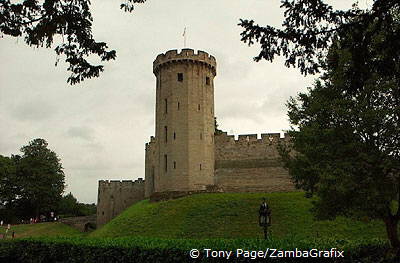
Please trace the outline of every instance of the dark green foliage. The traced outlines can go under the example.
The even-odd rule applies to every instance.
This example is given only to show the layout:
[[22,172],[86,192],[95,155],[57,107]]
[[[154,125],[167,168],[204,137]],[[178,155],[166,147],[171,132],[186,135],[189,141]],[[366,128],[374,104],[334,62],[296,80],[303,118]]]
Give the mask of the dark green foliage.
[[[317,193],[318,198],[315,203],[315,210],[318,217],[333,218],[339,215],[359,217],[379,218],[386,223],[388,236],[394,247],[400,248],[397,231],[397,225],[400,219],[399,199],[400,179],[400,132],[399,128],[400,112],[400,53],[387,44],[394,32],[378,31],[378,22],[372,24],[364,31],[340,32],[336,41],[331,47],[324,65],[325,73],[307,93],[301,93],[295,98],[291,98],[288,103],[290,121],[294,128],[289,132],[293,139],[292,148],[281,149],[281,153],[286,166],[298,187]],[[400,21],[393,21],[392,30],[400,33]],[[392,63],[385,68],[382,60],[389,59],[389,52],[392,56]],[[359,44],[359,40],[370,37],[371,41]],[[393,210],[393,204],[398,206]],[[290,154],[292,150],[297,154]]]
[[6,209],[11,209],[13,206],[16,200],[20,190],[20,188],[18,185],[17,170],[16,166],[18,161],[20,157],[18,156],[14,156],[8,157],[0,155],[0,204],[5,206]]
[[121,4],[120,7],[122,9],[126,12],[132,12],[134,9],[134,5],[137,3],[143,3],[147,1],[145,0],[125,0],[124,3]]
[[19,208],[24,209],[26,216],[33,215],[38,216],[42,213],[47,213],[55,209],[60,199],[65,186],[64,181],[64,172],[60,160],[57,156],[56,153],[47,148],[48,145],[46,141],[42,139],[34,139],[28,145],[21,148],[23,154],[17,167],[17,172],[20,179],[19,182],[21,188],[20,195],[18,202]]
[[[20,3],[14,3],[10,0],[2,0],[0,3],[0,32],[6,35],[17,37],[21,36],[25,37],[25,41],[29,46],[44,47],[49,48],[53,46],[54,39],[61,35],[63,41],[55,47],[56,54],[65,56],[65,60],[69,65],[68,70],[71,74],[67,81],[71,84],[76,84],[88,78],[97,77],[104,70],[102,65],[95,65],[87,59],[92,55],[96,55],[103,61],[115,60],[116,56],[116,50],[109,50],[106,43],[96,41],[92,34],[92,26],[93,18],[91,13],[89,0],[48,0],[42,1],[30,0],[20,1]],[[133,11],[133,3],[141,3],[145,0],[129,0],[120,6],[127,11]]]
[[61,199],[56,210],[57,214],[64,217],[83,216],[91,215],[96,214],[96,205],[94,204],[89,204],[79,203],[77,199],[71,194],[73,193],[69,193],[61,198]]
[[307,93],[302,93],[288,101],[288,113],[291,124],[292,148],[281,147],[280,151],[286,167],[298,187],[317,195],[314,209],[318,217],[333,218],[339,215],[355,217],[379,218],[385,222],[389,239],[392,245],[400,250],[397,228],[400,217],[400,80],[400,19],[400,2],[375,0],[371,10],[359,10],[356,5],[350,10],[338,12],[321,0],[312,0],[283,1],[281,6],[286,9],[283,31],[270,27],[263,28],[254,25],[252,21],[242,21],[242,25],[246,28],[242,35],[244,40],[253,43],[254,39],[261,42],[262,50],[257,60],[264,58],[272,61],[275,55],[283,55],[287,58],[286,65],[299,67],[303,73],[315,73],[320,69],[324,69],[324,74]]
[[4,205],[5,209],[0,210],[0,215],[2,219],[9,223],[19,221],[16,219],[28,219],[33,217],[37,217],[41,214],[46,214],[54,210],[57,206],[64,188],[64,175],[62,166],[56,153],[47,148],[48,144],[44,139],[34,139],[29,144],[21,148],[22,156],[12,154],[11,158],[0,156],[0,204]]
[[[277,239],[268,240],[254,239],[238,239],[234,240],[214,239],[203,240],[169,239],[131,238],[103,239],[75,238],[47,238],[43,239],[28,239],[12,241],[0,241],[0,261],[17,262],[113,262],[193,262],[189,255],[189,251],[194,248],[201,250],[208,248],[216,250],[229,250],[234,251],[239,248],[246,250],[265,250],[270,247],[285,250],[291,250],[295,249],[306,250],[314,248],[321,249],[330,249],[334,247],[345,251],[345,261],[324,260],[323,262],[361,262],[379,262],[385,255],[388,245],[380,240],[359,240],[350,242],[342,240],[313,240],[307,241],[292,239],[281,240]],[[299,262],[296,258],[281,258],[252,260],[248,258],[234,259],[238,262]],[[221,261],[204,257],[202,252],[202,257],[194,262],[217,262]],[[308,258],[299,261],[303,262],[322,262],[319,258],[314,259]]]
[[219,127],[219,126],[217,122],[217,118],[215,116],[214,118],[215,130],[214,134],[217,135],[219,135],[223,133],[223,131],[217,128]]
[[92,204],[78,203],[78,216],[86,216],[96,214],[97,208],[97,207],[93,202]]
[[[400,7],[400,2],[397,0],[374,0],[373,5],[371,10],[362,10],[358,8],[356,2],[351,10],[334,10],[332,6],[328,4],[323,0],[281,0],[281,7],[285,9],[284,13],[285,19],[282,24],[282,29],[273,27],[269,25],[265,26],[258,25],[252,20],[240,20],[240,25],[245,29],[241,34],[243,42],[253,45],[256,42],[260,42],[261,48],[259,55],[254,58],[257,61],[264,59],[272,62],[276,56],[284,56],[286,59],[285,65],[288,67],[298,67],[303,74],[313,74],[320,71],[323,62],[329,48],[338,36],[338,32],[342,34],[357,31],[365,32],[374,22],[376,26],[374,32],[365,34],[363,38],[358,38],[355,43],[354,47],[365,47],[374,41],[373,34],[379,32],[388,32],[390,35],[390,41],[385,42],[386,48],[391,47],[395,53],[388,53],[375,62],[382,64],[382,69],[392,75],[394,61],[392,59],[398,52],[395,47],[397,47],[399,42],[399,30],[394,30],[394,20],[398,13],[396,13]],[[361,56],[357,56],[360,62],[369,57]]]
[[73,216],[77,214],[79,209],[78,206],[78,202],[76,198],[71,194],[73,193],[69,193],[61,198],[58,205],[57,209],[57,213],[58,215]]
[[49,212],[55,212],[57,216],[61,215],[68,216],[81,216],[92,215],[96,213],[96,205],[79,203],[75,197],[70,193],[63,197],[61,196],[65,186],[63,169],[60,160],[54,152],[47,148],[48,144],[44,139],[35,139],[21,149],[23,156],[13,155],[9,157],[0,156],[0,203],[5,209],[0,209],[0,216],[3,221],[16,223],[22,219],[26,220],[43,214],[49,216]]

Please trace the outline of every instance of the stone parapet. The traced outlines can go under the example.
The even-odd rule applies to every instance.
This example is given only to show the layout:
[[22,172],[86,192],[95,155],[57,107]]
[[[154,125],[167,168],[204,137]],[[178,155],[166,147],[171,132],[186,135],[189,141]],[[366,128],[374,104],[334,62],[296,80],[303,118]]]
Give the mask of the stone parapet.
[[286,133],[283,134],[283,137],[280,136],[280,133],[262,133],[260,138],[259,139],[257,134],[244,134],[238,135],[238,139],[235,140],[235,136],[233,135],[228,135],[227,132],[222,132],[221,134],[215,135],[215,138],[216,142],[220,143],[235,144],[242,144],[247,142],[250,143],[269,144],[273,144],[285,142],[289,142],[290,140],[290,136]]
[[153,73],[155,74],[158,72],[159,68],[169,63],[186,62],[201,63],[206,65],[212,69],[215,76],[216,74],[216,58],[206,52],[198,50],[196,54],[193,49],[182,49],[180,53],[176,50],[170,50],[163,54],[159,54],[153,63]]

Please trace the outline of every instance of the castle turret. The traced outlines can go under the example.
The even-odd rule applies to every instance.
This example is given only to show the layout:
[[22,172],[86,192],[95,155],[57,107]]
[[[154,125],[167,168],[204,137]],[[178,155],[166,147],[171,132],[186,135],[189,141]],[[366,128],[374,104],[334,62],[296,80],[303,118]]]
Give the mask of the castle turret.
[[153,71],[156,77],[156,113],[155,138],[146,149],[146,182],[151,182],[151,187],[146,188],[146,196],[149,196],[152,192],[202,190],[207,185],[214,184],[214,86],[213,81],[216,74],[216,61],[214,57],[202,51],[195,52],[191,49],[184,49],[179,53],[175,49],[159,55],[153,63]]

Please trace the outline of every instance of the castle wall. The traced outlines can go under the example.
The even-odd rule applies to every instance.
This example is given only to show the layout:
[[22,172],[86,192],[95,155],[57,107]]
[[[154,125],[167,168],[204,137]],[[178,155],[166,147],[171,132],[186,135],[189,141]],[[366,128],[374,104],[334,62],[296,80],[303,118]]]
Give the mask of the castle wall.
[[239,135],[238,140],[234,140],[234,136],[228,136],[226,132],[215,136],[215,184],[221,188],[226,192],[266,192],[291,191],[295,189],[293,184],[290,180],[288,173],[283,167],[276,147],[280,143],[286,143],[290,139],[286,136],[280,139],[280,133],[272,134],[262,134],[261,139],[257,139],[257,134],[245,135]]
[[158,169],[157,162],[157,152],[158,154],[157,147],[157,142],[156,144],[155,139],[152,135],[150,142],[146,143],[145,150],[145,198],[149,198],[151,195],[155,190],[155,175],[158,171],[156,170]]
[[119,181],[105,181],[103,180],[99,181],[98,195],[97,210],[97,229],[103,225],[108,222],[127,208],[133,204],[139,201],[144,199],[145,193],[145,184],[143,179],[139,178],[138,180],[134,181],[127,180]]

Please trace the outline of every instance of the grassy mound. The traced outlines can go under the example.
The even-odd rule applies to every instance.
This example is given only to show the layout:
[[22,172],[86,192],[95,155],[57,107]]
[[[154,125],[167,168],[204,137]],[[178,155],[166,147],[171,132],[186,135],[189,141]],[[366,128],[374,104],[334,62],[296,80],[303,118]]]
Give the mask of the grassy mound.
[[[29,224],[13,225],[7,235],[7,238],[11,238],[11,235],[14,230],[16,238],[37,237],[52,237],[58,236],[63,237],[82,236],[82,233],[76,229],[62,223],[56,222],[46,223]],[[6,229],[3,225],[3,228],[0,228],[0,234],[5,234]]]
[[142,201],[132,206],[101,228],[91,233],[90,237],[108,237],[137,236],[167,238],[258,238],[263,238],[262,230],[258,225],[258,208],[262,197],[266,197],[272,210],[272,223],[271,232],[273,237],[280,238],[310,239],[319,238],[328,238],[352,240],[357,239],[386,238],[385,229],[383,223],[379,221],[364,222],[351,220],[346,218],[338,218],[333,221],[316,221],[310,212],[311,200],[304,197],[304,193],[298,192],[290,193],[271,193],[267,194],[257,193],[237,193],[199,194],[165,202],[151,203],[147,200]]

